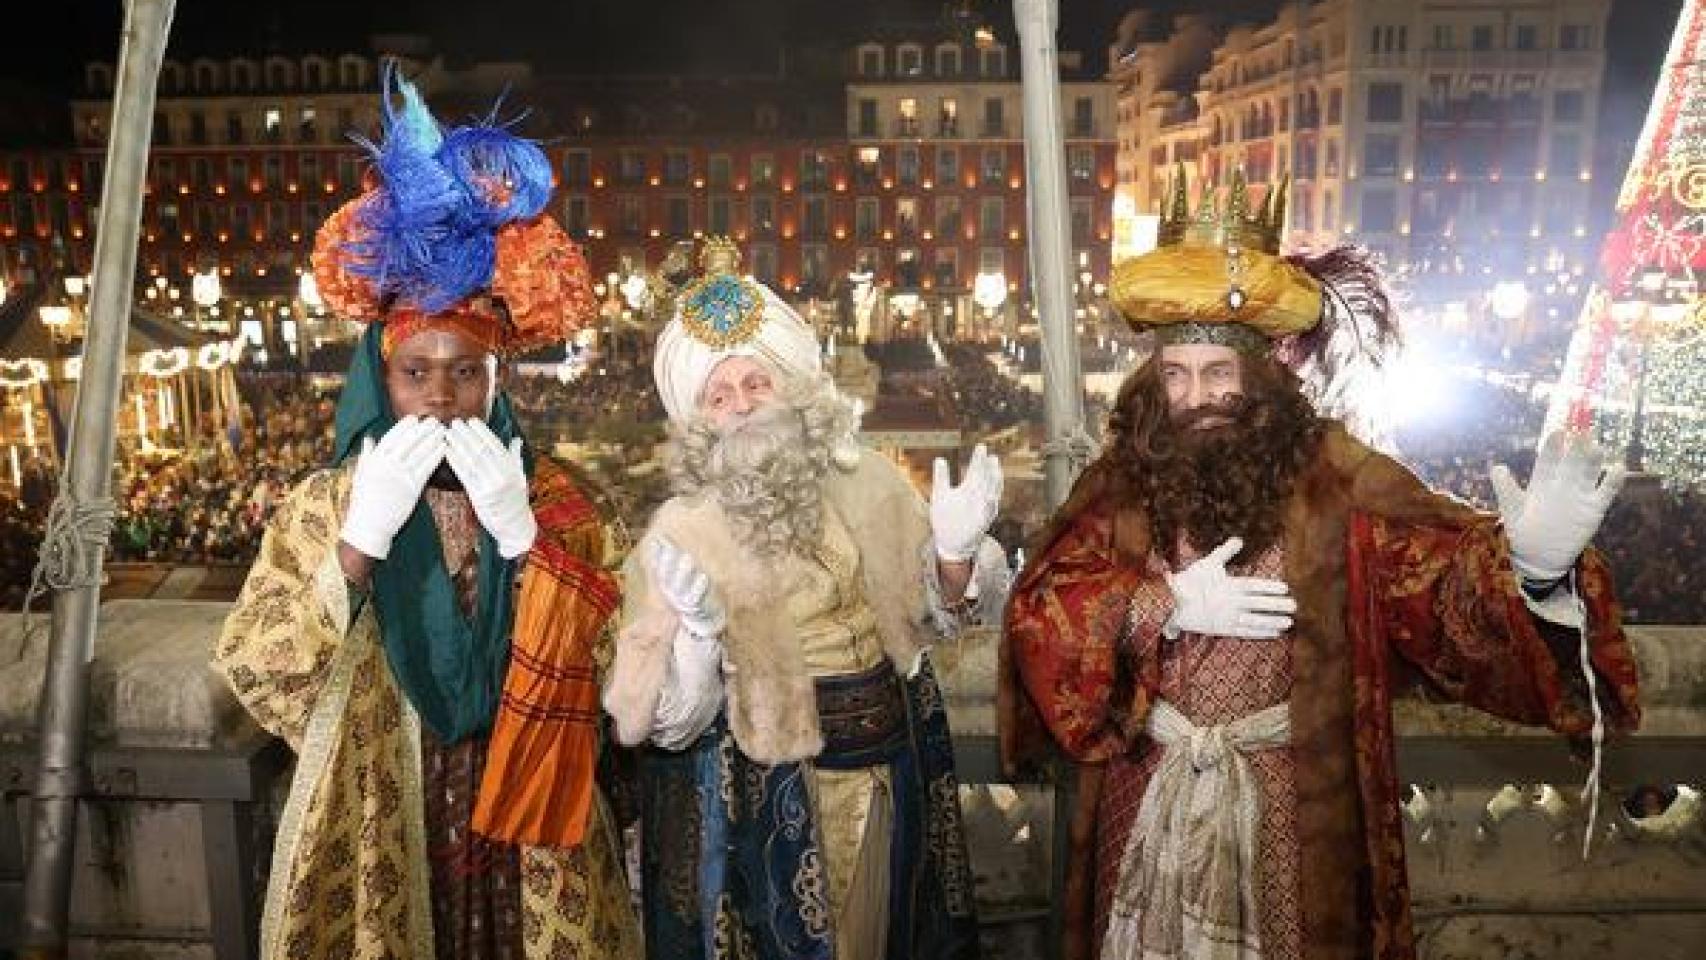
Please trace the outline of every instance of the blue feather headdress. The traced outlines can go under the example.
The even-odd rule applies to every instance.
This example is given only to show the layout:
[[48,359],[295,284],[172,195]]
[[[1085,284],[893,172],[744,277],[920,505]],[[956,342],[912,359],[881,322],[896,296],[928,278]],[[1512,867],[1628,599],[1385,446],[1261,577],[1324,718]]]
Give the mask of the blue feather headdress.
[[537,144],[514,135],[492,115],[478,123],[445,131],[427,109],[416,87],[402,76],[394,61],[383,69],[384,112],[381,142],[363,141],[380,185],[359,214],[360,239],[352,242],[353,272],[371,281],[381,298],[407,304],[429,314],[446,310],[491,284],[496,258],[495,232],[506,224],[538,216],[550,195],[552,175],[550,162]]

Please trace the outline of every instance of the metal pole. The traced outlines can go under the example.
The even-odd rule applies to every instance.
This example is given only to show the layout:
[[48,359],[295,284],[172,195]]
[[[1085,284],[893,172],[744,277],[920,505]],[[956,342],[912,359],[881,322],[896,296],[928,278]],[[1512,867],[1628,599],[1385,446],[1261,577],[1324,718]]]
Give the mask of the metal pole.
[[[1083,384],[1075,325],[1064,139],[1060,120],[1059,66],[1055,41],[1058,25],[1058,0],[1014,0],[1014,13],[1020,41],[1024,139],[1028,183],[1029,271],[1034,298],[1038,306],[1047,441],[1044,445],[1046,494],[1052,507],[1065,502],[1078,473],[1093,454],[1094,446],[1084,428]],[[1078,803],[1076,766],[1063,760],[1053,763],[1054,801],[1051,891],[1057,904],[1066,887],[1072,825]],[[1051,913],[1049,953],[1054,957],[1062,955],[1067,911],[1057,909]]]
[[1085,430],[1082,376],[1074,323],[1069,218],[1055,40],[1058,23],[1058,0],[1013,0],[1020,43],[1029,228],[1030,278],[1040,317],[1045,419],[1048,441],[1044,444],[1046,492],[1052,506],[1065,501],[1077,474],[1093,453],[1093,445]]
[[67,542],[90,527],[86,513],[109,501],[119,401],[156,85],[176,0],[127,0],[96,244],[89,320],[69,450],[53,515],[67,522],[57,532],[51,522],[43,555],[71,556],[81,568],[69,571],[66,587],[55,592],[49,658],[41,696],[38,771],[31,807],[31,837],[25,881],[24,956],[34,958],[64,957],[66,949],[78,802],[84,788],[87,682],[96,631],[101,565],[110,524],[88,543]]

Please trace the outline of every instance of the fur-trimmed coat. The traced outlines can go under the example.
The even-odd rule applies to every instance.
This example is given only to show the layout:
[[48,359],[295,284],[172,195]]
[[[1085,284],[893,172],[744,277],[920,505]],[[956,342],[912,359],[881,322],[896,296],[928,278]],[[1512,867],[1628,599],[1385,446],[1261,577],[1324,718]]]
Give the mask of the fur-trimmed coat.
[[[1533,617],[1513,573],[1500,520],[1430,490],[1396,462],[1367,448],[1335,424],[1283,508],[1284,577],[1298,604],[1290,642],[1294,677],[1291,699],[1306,957],[1414,960],[1389,701],[1394,692],[1416,685],[1507,719],[1580,736],[1593,719],[1575,655],[1575,631],[1552,631]],[[1149,571],[1150,527],[1140,506],[1121,500],[1106,461],[1088,469],[1046,533],[1013,590],[1008,609],[997,702],[1004,764],[1037,756],[1051,740],[1079,764],[1080,796],[1071,831],[1073,851],[1066,900],[1069,957],[1094,956],[1090,907],[1099,826],[1096,809],[1105,760],[1142,748],[1144,719],[1159,690],[1159,662],[1130,653],[1155,645],[1121,644],[1134,592],[1168,593]],[[1577,581],[1609,728],[1628,731],[1639,722],[1635,667],[1603,559],[1590,549],[1578,563]]]
[[[660,507],[625,569],[626,610],[603,700],[621,742],[631,745],[645,742],[651,733],[679,620],[657,591],[644,560],[649,542],[662,537],[689,553],[708,577],[729,618],[725,633],[727,716],[737,744],[748,757],[767,764],[815,757],[823,747],[813,687],[785,600],[790,587],[787,565],[762,562],[737,540],[731,520],[712,496],[674,497]],[[858,548],[865,598],[875,618],[882,647],[903,676],[935,636],[927,615],[926,570],[931,533],[926,505],[892,461],[866,450],[852,470],[834,468],[825,482],[825,505],[842,519]]]

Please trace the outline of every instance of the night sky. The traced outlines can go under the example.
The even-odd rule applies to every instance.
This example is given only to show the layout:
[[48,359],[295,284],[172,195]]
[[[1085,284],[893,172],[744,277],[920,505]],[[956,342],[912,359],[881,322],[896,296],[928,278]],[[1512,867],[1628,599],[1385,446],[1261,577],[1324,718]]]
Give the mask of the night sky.
[[[370,34],[388,32],[425,33],[451,60],[528,59],[545,72],[770,72],[784,49],[804,45],[848,46],[884,20],[934,20],[944,8],[943,0],[275,0],[270,4],[228,0],[178,0],[169,56],[365,51]],[[123,5],[117,0],[10,0],[0,35],[0,94],[68,95],[76,86],[84,60],[115,60]],[[1604,135],[1621,139],[1634,137],[1681,0],[1616,0],[1611,20]],[[1280,0],[1060,0],[1061,47],[1085,51],[1091,64],[1103,65],[1115,24],[1126,11],[1142,7],[1163,13],[1196,8],[1256,22],[1272,14]],[[993,20],[1011,24],[1010,0],[980,0],[975,5]]]

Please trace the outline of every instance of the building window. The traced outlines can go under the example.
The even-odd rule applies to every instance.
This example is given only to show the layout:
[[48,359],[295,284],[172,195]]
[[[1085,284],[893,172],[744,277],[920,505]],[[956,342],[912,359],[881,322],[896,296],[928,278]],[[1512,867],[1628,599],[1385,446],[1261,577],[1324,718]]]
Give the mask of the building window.
[[772,244],[755,244],[751,246],[752,268],[753,276],[759,281],[772,286],[776,283],[777,273],[777,254],[776,247]]
[[1343,89],[1334,89],[1329,92],[1327,119],[1328,125],[1337,125],[1342,122],[1343,110]]
[[959,137],[957,100],[953,98],[941,98],[939,106],[937,135],[943,137]]
[[856,151],[854,167],[854,177],[855,185],[863,189],[876,189],[880,183],[880,164],[881,150],[876,147],[861,147]]
[[1531,24],[1520,24],[1515,27],[1513,42],[1514,49],[1521,51],[1532,51],[1538,49],[1538,26]]
[[691,177],[691,158],[689,153],[685,151],[673,150],[665,152],[664,159],[663,179],[665,183],[672,185],[685,185]]
[[827,245],[819,243],[802,244],[801,285],[802,291],[810,293],[820,292],[829,279],[829,262]]
[[877,136],[878,117],[877,102],[872,98],[861,98],[858,103],[857,135],[863,137],[873,137]]
[[566,186],[583,188],[589,186],[592,180],[590,151],[582,150],[570,150],[565,154],[564,163],[564,182]]
[[[774,197],[762,196],[751,199],[751,228],[754,235],[762,237],[774,236],[776,231],[776,210]],[[762,277],[757,271],[755,266],[755,275]]]
[[153,127],[153,141],[155,145],[170,145],[172,141],[172,126],[170,116],[163,111],[156,111]]
[[1434,50],[1447,51],[1455,49],[1455,42],[1453,26],[1449,24],[1435,24],[1433,28],[1433,35],[1432,46]]
[[1084,146],[1076,146],[1069,149],[1068,160],[1069,174],[1072,181],[1076,184],[1084,185],[1091,183],[1095,169],[1095,153],[1093,148]]
[[1392,123],[1404,121],[1404,88],[1402,83],[1392,82],[1369,83],[1368,90],[1367,117],[1368,122]]
[[880,77],[882,73],[882,50],[868,47],[860,52],[860,76],[872,78]]
[[897,251],[896,258],[895,274],[896,286],[901,289],[914,289],[920,286],[920,264],[917,250],[913,248],[904,248]]
[[899,99],[897,106],[898,117],[896,135],[902,137],[915,137],[919,134],[918,111],[918,101],[910,96]]
[[709,233],[719,236],[728,236],[732,234],[733,228],[733,202],[728,197],[714,197],[709,200],[707,214],[707,229]]
[[570,197],[565,200],[563,206],[564,227],[571,236],[578,239],[586,236],[589,229],[589,207],[588,200],[583,197]]
[[802,234],[807,238],[820,239],[829,236],[828,200],[824,197],[806,197],[803,206]]
[[1004,111],[1004,101],[998,97],[985,98],[982,135],[986,137],[999,137],[1005,135]]
[[732,177],[732,160],[727,154],[717,154],[709,157],[707,167],[707,178],[711,187],[717,189],[727,189],[730,185]]
[[1425,134],[1418,138],[1416,165],[1420,176],[1425,179],[1443,177],[1449,172],[1450,164],[1451,138],[1435,134]]
[[1585,116],[1585,96],[1582,90],[1561,90],[1554,93],[1553,102],[1553,118],[1555,122],[1573,123],[1582,121]]
[[958,265],[958,249],[951,247],[944,247],[935,249],[935,263],[932,271],[936,285],[941,288],[957,288],[962,286],[959,276]]
[[688,198],[683,196],[671,196],[666,199],[666,231],[672,238],[681,239],[690,236],[693,231],[690,206]]
[[631,151],[624,151],[619,155],[618,176],[618,182],[625,185],[638,185],[644,183],[646,176],[646,160],[643,152]]
[[944,186],[954,184],[959,178],[959,149],[955,147],[937,147],[936,152],[936,180]]
[[982,235],[987,238],[994,238],[999,236],[1005,228],[1005,218],[1004,201],[1000,198],[984,198],[980,204],[979,228]]
[[1000,180],[1005,174],[1005,151],[998,147],[989,147],[982,150],[981,175],[984,180]]
[[1567,24],[1560,27],[1559,40],[1559,49],[1570,51],[1578,51],[1591,49],[1592,41],[1592,28],[1588,25],[1573,25]]
[[283,128],[282,111],[278,108],[272,107],[264,110],[262,116],[262,129],[265,142],[277,144],[282,142],[283,138],[282,133]]
[[1004,257],[1004,251],[999,247],[992,247],[986,246],[979,249],[979,273],[1003,274],[1005,268]]
[[202,110],[191,111],[190,119],[189,143],[196,145],[205,145],[209,143],[209,138],[206,117]]
[[915,77],[922,74],[922,50],[915,46],[901,46],[898,51],[898,72],[901,76],[910,77]]
[[1574,175],[1581,168],[1581,135],[1573,132],[1561,132],[1553,135],[1549,152],[1548,167],[1562,176]]
[[1075,244],[1086,244],[1091,241],[1094,225],[1094,220],[1092,200],[1088,198],[1073,198],[1070,202],[1070,211],[1072,239]]
[[1365,190],[1362,199],[1362,217],[1361,230],[1366,233],[1395,233],[1397,222],[1397,208],[1395,192],[1389,189]]
[[997,46],[982,49],[980,59],[981,73],[986,78],[1002,78],[1006,72],[1005,48]]
[[282,188],[282,158],[276,155],[265,157],[263,163],[263,181],[266,189],[270,192],[276,192]]
[[956,45],[945,45],[937,48],[936,53],[936,72],[939,77],[950,78],[957,77],[961,70],[961,49]]
[[827,155],[815,149],[807,149],[802,151],[800,163],[800,190],[825,190],[828,184],[829,164]]
[[1370,176],[1394,176],[1398,173],[1400,147],[1399,136],[1395,134],[1371,134],[1366,139],[1364,145],[1364,173]]
[[935,228],[938,238],[944,241],[956,240],[961,229],[961,203],[958,197],[940,197],[935,202]]
[[642,234],[644,228],[643,219],[643,203],[640,197],[632,196],[623,196],[618,198],[618,224],[620,232],[627,236],[637,236]]
[[211,186],[211,173],[209,160],[204,157],[196,157],[191,160],[191,172],[192,184],[199,190],[204,190]]
[[1071,136],[1083,138],[1093,137],[1095,133],[1093,100],[1089,97],[1077,97],[1074,101],[1074,105]]
[[900,147],[897,152],[897,179],[900,184],[906,186],[915,186],[918,182],[920,175],[920,149],[916,146],[909,145]]
[[750,173],[753,189],[773,188],[775,181],[775,161],[773,156],[769,154],[754,154],[750,161]]
[[856,201],[855,214],[855,235],[858,240],[871,240],[875,239],[879,230],[880,209],[878,200],[874,198],[861,198]]
[[249,175],[248,170],[248,163],[246,157],[230,157],[227,162],[227,178],[233,191],[246,188],[248,184]]
[[916,240],[919,227],[919,201],[915,198],[907,197],[898,199],[896,203],[896,234],[900,239],[908,241]]
[[1474,25],[1471,30],[1471,48],[1475,51],[1489,51],[1493,49],[1495,32],[1493,25]]
[[317,121],[317,109],[311,105],[300,108],[298,128],[298,143],[315,143],[319,141],[319,131]]

